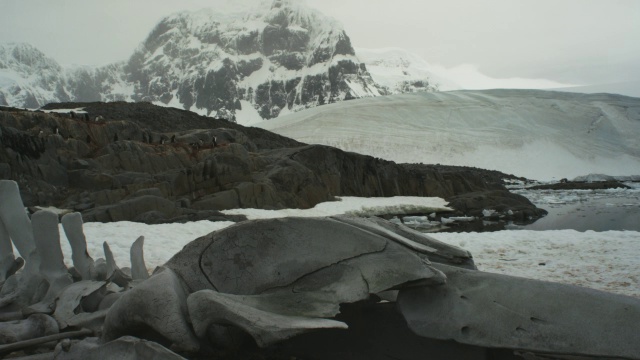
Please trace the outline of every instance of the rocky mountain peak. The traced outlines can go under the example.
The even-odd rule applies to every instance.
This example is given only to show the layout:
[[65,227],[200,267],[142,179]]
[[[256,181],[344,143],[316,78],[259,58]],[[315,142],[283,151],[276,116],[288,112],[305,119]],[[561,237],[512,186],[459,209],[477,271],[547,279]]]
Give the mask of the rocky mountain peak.
[[0,44],[0,105],[7,105],[36,108],[54,99],[61,101],[69,101],[68,95],[64,89],[64,70],[56,61],[48,57],[41,51],[29,44],[23,43]]
[[[93,69],[81,68],[63,69],[53,60],[49,67],[59,77],[42,84],[30,84],[29,94],[36,94],[42,86],[49,92],[29,102],[29,107],[40,107],[48,102],[63,101],[145,101],[160,105],[182,108],[203,115],[223,117],[232,120],[245,118],[258,119],[271,119],[283,113],[350,99],[387,94],[387,89],[378,85],[370,76],[365,65],[358,60],[348,35],[337,21],[297,1],[287,0],[276,0],[242,13],[222,13],[214,9],[173,14],[161,20],[126,62]],[[6,88],[0,80],[0,102],[13,106],[24,106],[23,98],[7,95]],[[27,71],[18,77],[24,82],[38,69],[34,64],[45,55],[41,54],[25,62]]]
[[13,69],[20,72],[30,73],[34,70],[47,70],[51,69],[60,71],[61,67],[52,59],[48,57],[38,49],[31,45],[26,43],[9,43],[5,44],[0,44],[0,69]]

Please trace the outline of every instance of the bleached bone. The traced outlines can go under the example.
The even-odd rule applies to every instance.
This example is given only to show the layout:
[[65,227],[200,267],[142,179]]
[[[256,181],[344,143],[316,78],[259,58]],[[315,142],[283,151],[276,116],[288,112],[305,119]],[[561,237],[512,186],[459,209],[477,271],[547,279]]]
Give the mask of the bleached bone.
[[63,216],[61,220],[62,225],[72,250],[72,260],[75,268],[81,276],[83,280],[97,280],[97,275],[95,269],[94,259],[88,254],[86,240],[83,230],[83,223],[81,213],[71,213]]
[[198,351],[199,343],[192,331],[187,321],[188,317],[187,306],[187,292],[180,278],[170,269],[165,269],[145,281],[138,284],[133,290],[125,292],[111,307],[104,322],[103,340],[110,341],[127,334],[132,328],[149,327],[169,340],[177,347],[187,351]]
[[144,236],[140,236],[132,245],[130,250],[131,266],[132,280],[143,280],[149,278],[149,275],[144,259],[143,247],[144,243]]
[[43,314],[34,314],[23,320],[0,323],[0,344],[7,344],[58,333],[59,330],[57,322],[50,316]]
[[48,288],[46,294],[39,303],[29,306],[30,309],[37,312],[51,313],[55,307],[55,300],[64,288],[74,283],[64,263],[64,259],[60,244],[60,236],[58,228],[58,218],[57,214],[47,211],[38,211],[32,215],[33,234],[38,253],[42,254],[40,266],[40,274],[44,277],[48,284]]
[[634,298],[571,285],[548,282],[457,268],[442,264],[434,265],[447,275],[447,285],[401,290],[398,299],[398,306],[410,329],[419,336],[428,338],[452,340],[460,343],[486,347],[514,349],[549,355],[572,355],[567,358],[599,358],[640,359],[640,334],[637,330],[640,322],[640,301]]
[[83,281],[80,281],[66,287],[60,294],[56,303],[56,309],[53,315],[60,325],[60,329],[67,328],[69,320],[76,316],[76,312],[82,312],[87,310],[81,308],[81,303],[83,299],[101,291],[103,297],[106,292],[106,282],[102,281],[94,281],[87,280]]
[[13,248],[9,234],[2,221],[0,221],[0,283],[3,283],[8,277],[12,275],[18,270],[15,256],[13,250]]
[[241,328],[253,337],[259,347],[265,347],[301,334],[320,329],[334,328],[347,329],[347,325],[343,322],[327,319],[285,315],[261,310],[243,301],[247,296],[225,294],[212,290],[201,290],[190,295],[187,300],[188,304],[189,314],[194,314],[191,318],[197,336],[205,339],[210,325],[231,325]]
[[[80,329],[82,330],[54,334],[41,337],[34,338],[0,346],[0,354],[12,352],[31,348],[56,341],[78,337],[85,337],[93,334],[93,331],[89,329]],[[35,359],[52,359],[54,357],[50,357],[46,353],[44,357],[36,357]],[[29,359],[34,359],[34,357],[29,356]]]
[[[31,221],[24,210],[24,205],[20,196],[19,190],[16,182],[8,180],[0,180],[0,221],[3,225],[5,236],[8,235],[15,247],[26,262],[23,270],[19,273],[8,277],[0,290],[0,309],[12,304],[25,306],[38,301],[41,296],[37,293],[42,277],[39,273],[40,259],[36,250]],[[2,248],[4,253],[0,255],[10,261],[11,255],[8,251],[9,244],[5,242]]]
[[106,259],[107,269],[107,280],[111,281],[119,286],[126,288],[128,287],[131,280],[131,277],[124,273],[116,264],[115,259],[108,243],[106,241],[103,243],[103,247]]
[[24,210],[24,206],[19,191],[17,182],[9,180],[0,180],[0,219],[4,225],[6,232],[10,237],[15,247],[26,262],[28,268],[37,270],[39,266],[39,261],[33,236],[31,222],[27,214]]
[[88,360],[111,359],[147,359],[170,360],[184,360],[186,359],[157,343],[129,336],[125,336],[104,344],[99,338],[87,338],[75,344],[66,352],[60,344],[56,349],[55,354],[55,360]]

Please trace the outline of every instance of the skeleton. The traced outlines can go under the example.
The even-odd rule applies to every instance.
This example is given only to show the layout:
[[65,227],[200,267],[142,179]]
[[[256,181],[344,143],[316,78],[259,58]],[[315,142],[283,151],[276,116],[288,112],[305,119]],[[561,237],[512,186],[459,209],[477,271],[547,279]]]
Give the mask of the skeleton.
[[[44,336],[32,330],[34,321],[48,324],[58,338],[79,328],[99,336],[74,343],[64,339],[50,356],[60,359],[102,358],[107,354],[114,356],[155,356],[170,359],[181,357],[153,342],[134,339],[131,335],[155,340],[159,336],[174,349],[185,354],[196,353],[204,346],[229,346],[237,333],[249,334],[259,347],[267,347],[317,329],[346,329],[347,325],[336,317],[342,304],[375,298],[395,302],[410,329],[419,336],[436,339],[453,339],[464,344],[515,349],[533,353],[640,359],[640,303],[637,299],[564,285],[484,273],[476,269],[469,252],[439,242],[431,237],[377,218],[366,219],[344,216],[325,218],[293,218],[244,222],[194,240],[149,277],[143,258],[143,237],[132,245],[132,274],[117,267],[105,242],[106,261],[94,261],[87,253],[80,214],[69,214],[62,218],[62,225],[72,245],[76,281],[72,282],[58,249],[57,220],[52,213],[35,213],[30,221],[24,212],[15,183],[0,180],[0,276],[6,280],[0,293],[1,315],[0,333],[19,334],[13,341]],[[24,264],[12,254],[9,238],[25,259]],[[43,250],[52,255],[40,258]]]

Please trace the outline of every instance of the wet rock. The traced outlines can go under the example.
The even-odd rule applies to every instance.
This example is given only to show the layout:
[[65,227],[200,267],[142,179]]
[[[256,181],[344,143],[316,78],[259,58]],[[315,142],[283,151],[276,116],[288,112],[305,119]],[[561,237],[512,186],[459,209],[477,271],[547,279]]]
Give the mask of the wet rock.
[[[458,211],[460,215],[491,218],[492,216],[496,218],[500,217],[505,220],[514,220],[523,221],[529,219],[536,219],[547,214],[545,210],[537,208],[526,198],[520,195],[502,191],[486,191],[482,192],[475,192],[462,194],[447,198],[449,205]],[[496,212],[486,212],[493,209]]]
[[526,189],[533,190],[590,190],[613,189],[630,189],[630,187],[618,181],[614,180],[609,180],[607,181],[584,182],[580,181],[567,181],[550,184],[539,185],[528,187]]

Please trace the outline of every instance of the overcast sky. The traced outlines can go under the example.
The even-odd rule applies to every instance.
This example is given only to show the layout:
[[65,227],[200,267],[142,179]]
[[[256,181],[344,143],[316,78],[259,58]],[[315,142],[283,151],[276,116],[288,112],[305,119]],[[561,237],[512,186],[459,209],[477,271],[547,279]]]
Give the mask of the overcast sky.
[[[430,63],[452,67],[463,64],[471,64],[487,75],[500,78],[518,77],[543,78],[565,83],[584,84],[640,80],[640,0],[351,0],[305,0],[308,4],[342,22],[355,48],[401,47],[421,55]],[[181,10],[195,10],[207,7],[216,8],[237,7],[250,0],[0,0],[0,42],[29,42],[64,65],[70,63],[96,65],[126,59],[162,17]]]

